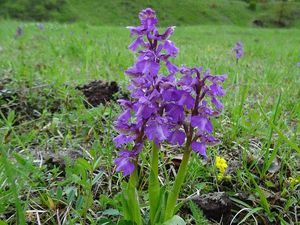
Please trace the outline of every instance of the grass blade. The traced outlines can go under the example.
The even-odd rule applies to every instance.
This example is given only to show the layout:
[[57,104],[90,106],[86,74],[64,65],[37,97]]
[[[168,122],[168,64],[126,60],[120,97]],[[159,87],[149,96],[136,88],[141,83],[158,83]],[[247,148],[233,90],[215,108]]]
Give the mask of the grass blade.
[[293,142],[284,135],[280,130],[268,117],[262,108],[262,107],[258,102],[261,111],[264,117],[267,121],[269,124],[283,140],[285,140],[287,144],[295,150],[300,154],[300,148]]

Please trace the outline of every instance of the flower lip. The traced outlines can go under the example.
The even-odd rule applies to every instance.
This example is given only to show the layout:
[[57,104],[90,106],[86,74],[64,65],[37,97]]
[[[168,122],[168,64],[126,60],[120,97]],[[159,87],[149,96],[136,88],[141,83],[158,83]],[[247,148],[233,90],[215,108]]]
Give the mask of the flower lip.
[[134,171],[134,164],[131,162],[132,152],[126,150],[120,153],[120,158],[115,159],[114,163],[115,163],[117,167],[116,170],[117,172],[122,171],[123,171],[123,175],[126,176],[130,174]]

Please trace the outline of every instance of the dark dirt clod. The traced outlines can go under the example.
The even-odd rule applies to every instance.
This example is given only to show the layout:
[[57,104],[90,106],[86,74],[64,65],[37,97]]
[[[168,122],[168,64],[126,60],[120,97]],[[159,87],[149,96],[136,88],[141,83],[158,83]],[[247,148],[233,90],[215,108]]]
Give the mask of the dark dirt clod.
[[54,167],[59,167],[63,171],[68,164],[73,164],[78,158],[82,157],[82,151],[73,149],[66,149],[56,152],[56,153],[48,151],[33,151],[34,156],[36,159],[35,161],[38,163],[42,162],[43,164],[47,165],[50,169]]
[[223,224],[227,224],[230,220],[231,210],[232,206],[232,202],[231,201],[225,193],[226,192],[215,192],[193,198],[193,202],[196,203],[199,208],[201,208],[204,214],[208,219],[216,221],[220,221],[222,219]]
[[76,159],[82,156],[82,153],[78,151],[70,149],[66,150],[68,151],[60,151],[56,153],[53,153],[45,154],[45,163],[49,165],[54,165],[58,166],[64,169],[68,160],[67,159],[74,162]]
[[89,104],[95,107],[96,106],[100,104],[104,104],[109,101],[111,100],[115,100],[115,96],[114,95],[119,92],[120,88],[116,81],[108,82],[100,80],[96,80],[82,86],[78,86],[75,88],[81,91],[82,91],[88,103]]
[[46,109],[52,113],[60,111],[60,107],[62,104],[62,99],[58,98],[56,94],[57,90],[52,85],[36,83],[32,84],[29,84],[25,81],[14,81],[5,77],[0,79],[0,111],[6,118],[10,111],[14,111],[18,118],[15,122],[15,124],[19,124],[21,121],[34,119],[39,118],[43,110]]
[[280,19],[278,20],[274,20],[273,23],[274,25],[281,28],[286,27],[290,24],[287,22],[289,21]]
[[256,19],[252,22],[255,26],[260,27],[264,27],[264,22],[262,20]]

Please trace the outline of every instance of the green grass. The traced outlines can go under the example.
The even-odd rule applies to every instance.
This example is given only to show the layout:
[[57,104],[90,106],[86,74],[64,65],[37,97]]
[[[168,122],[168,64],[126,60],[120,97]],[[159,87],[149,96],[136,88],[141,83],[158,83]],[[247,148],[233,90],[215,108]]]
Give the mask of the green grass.
[[[41,32],[34,23],[26,23],[3,21],[0,25],[0,80],[6,93],[21,92],[23,98],[12,98],[9,104],[3,102],[3,90],[0,96],[0,150],[0,219],[14,225],[18,219],[22,225],[23,214],[27,222],[41,220],[42,224],[57,224],[65,220],[70,224],[102,224],[98,221],[118,220],[120,218],[119,207],[122,176],[114,171],[112,164],[117,152],[112,143],[112,139],[116,134],[112,126],[112,121],[120,111],[118,105],[111,103],[107,105],[87,109],[84,105],[84,97],[73,87],[96,79],[117,80],[125,89],[129,81],[122,72],[134,62],[134,55],[126,48],[132,39],[125,28],[117,27],[76,24],[68,25],[52,23],[45,23],[45,29]],[[269,220],[274,224],[291,224],[296,221],[295,209],[300,200],[299,191],[299,184],[293,185],[288,181],[288,177],[300,178],[299,155],[300,128],[299,124],[300,112],[300,71],[296,64],[300,59],[300,29],[258,29],[233,26],[221,26],[203,25],[178,27],[172,39],[180,49],[180,55],[173,61],[179,65],[185,63],[189,66],[202,66],[206,69],[210,68],[213,74],[228,73],[228,79],[225,84],[227,94],[224,99],[225,109],[220,118],[214,122],[216,135],[221,138],[222,144],[209,149],[209,162],[203,162],[197,156],[193,155],[185,185],[181,197],[186,198],[199,190],[203,193],[219,190],[226,191],[235,203],[231,219],[241,209],[246,207],[250,209],[240,214],[239,221],[245,217],[248,224],[254,224],[253,216],[262,223]],[[66,160],[66,168],[46,164],[45,153],[61,153],[80,152],[81,156],[78,160]],[[220,155],[227,159],[230,169],[231,181],[217,182],[214,161],[215,155]],[[245,48],[245,55],[237,65],[230,48],[238,41],[243,41]],[[182,214],[186,221],[206,221],[193,205],[192,215]],[[148,147],[142,155],[142,174],[149,174]],[[268,170],[276,156],[279,166],[273,175]],[[24,31],[24,36],[13,38],[17,27],[21,26]],[[35,109],[34,115],[27,115],[23,109],[30,106]],[[139,191],[145,191],[146,180],[141,179]],[[166,168],[161,175],[172,173]],[[142,202],[147,200],[147,196],[143,196]],[[248,196],[245,198],[240,197],[242,193]],[[8,105],[16,112],[7,109]]]
[[250,9],[249,5],[246,1],[236,0],[189,0],[185,1],[177,0],[116,0],[100,0],[102,1],[94,0],[85,1],[77,0],[46,0],[42,1],[34,0],[18,0],[14,1],[4,0],[0,4],[0,14],[4,18],[11,18],[25,20],[72,22],[78,22],[87,23],[95,25],[102,25],[125,26],[136,23],[138,13],[142,8],[151,7],[156,10],[158,15],[161,20],[161,26],[167,26],[172,23],[177,26],[186,25],[201,25],[216,24],[246,26],[250,26],[254,20],[260,20],[266,27],[278,26],[278,21],[285,26],[294,27],[300,27],[300,1],[275,1],[271,0],[265,1],[258,1],[254,10]]

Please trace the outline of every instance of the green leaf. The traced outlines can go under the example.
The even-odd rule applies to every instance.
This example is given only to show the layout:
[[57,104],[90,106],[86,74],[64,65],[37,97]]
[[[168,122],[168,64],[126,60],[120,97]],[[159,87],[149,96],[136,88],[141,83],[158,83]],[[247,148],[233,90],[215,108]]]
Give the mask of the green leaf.
[[142,224],[142,220],[140,210],[138,195],[135,185],[135,179],[134,175],[136,174],[131,174],[128,183],[123,185],[122,198],[121,197],[122,205],[122,213],[124,217],[124,219],[129,221],[133,221],[137,224],[140,225]]
[[84,199],[82,195],[80,195],[76,202],[76,210],[80,210],[84,202]]
[[75,189],[74,188],[69,188],[67,193],[67,191],[66,189],[67,197],[67,202],[69,205],[72,201],[73,203],[73,201],[75,197]]
[[152,154],[151,169],[149,179],[149,185],[148,190],[149,196],[150,214],[150,218],[151,224],[154,224],[155,222],[155,216],[159,207],[159,196],[160,195],[156,194],[160,192],[160,187],[158,177],[158,166],[159,150],[157,145],[153,142],[152,147]]
[[7,223],[5,222],[6,221],[0,220],[0,225],[7,225]]
[[124,218],[126,219],[130,219],[131,217],[131,215],[128,203],[128,197],[126,191],[126,190],[124,187],[121,195],[121,199],[122,213]]
[[[277,154],[278,146],[280,145],[276,145],[275,149],[272,152],[272,154],[270,154],[270,148],[272,140],[273,134],[273,127],[270,127],[269,136],[265,152],[264,157],[263,174],[265,176],[267,171],[268,171],[271,165]],[[272,121],[274,124],[275,126],[276,124],[276,118],[278,117],[279,107],[281,100],[281,92],[278,98],[277,103],[274,110]],[[268,156],[271,155],[270,157]]]
[[97,221],[97,225],[115,225],[117,224],[113,222],[109,219],[103,218]]
[[10,128],[12,127],[15,119],[15,111],[9,111],[7,118],[7,122]]
[[61,187],[59,186],[58,186],[56,194],[56,198],[59,200],[61,200],[63,193],[63,191]]
[[266,180],[265,185],[270,188],[274,188],[276,185],[271,181],[267,181]]
[[176,215],[174,216],[169,220],[163,223],[163,225],[186,225],[185,221],[180,217]]
[[230,197],[231,200],[236,203],[247,208],[251,208],[251,206],[244,202],[240,200],[233,197]]
[[247,215],[238,223],[240,224],[244,223],[249,217],[258,212],[264,209],[260,207],[258,207],[250,210],[249,209],[249,213],[247,213]]
[[23,166],[25,166],[27,164],[27,160],[19,154],[17,153],[15,153],[13,154],[18,163],[22,165]]
[[100,180],[104,173],[103,171],[100,171],[94,178],[92,182],[92,185],[94,185]]
[[140,212],[139,199],[137,190],[129,181],[129,185],[127,191],[129,199],[130,205],[129,203],[129,207],[131,214],[131,219],[137,223],[139,225],[143,224],[141,223],[142,220]]
[[202,211],[197,205],[198,204],[194,203],[191,199],[188,203],[190,209],[195,222],[195,224],[209,224],[204,215]]
[[115,209],[109,208],[111,209],[108,209],[102,212],[103,215],[113,216],[117,216],[121,215],[119,211]]
[[166,186],[163,186],[160,190],[158,206],[154,219],[155,223],[159,223],[160,224],[162,223],[164,218],[165,218],[165,212],[166,204],[168,196],[168,192],[166,190]]
[[264,192],[263,191],[259,186],[253,177],[253,176],[247,169],[246,172],[248,175],[248,176],[254,185],[257,193],[258,193],[260,199],[260,203],[261,205],[270,217],[271,215],[271,213],[270,206]]
[[78,160],[77,158],[77,163],[87,170],[91,171],[92,170],[92,166],[88,161],[83,158],[79,158]]
[[279,215],[280,223],[282,225],[288,225],[291,224],[286,221],[280,216]]
[[123,221],[119,221],[118,224],[119,225],[136,225],[136,223],[131,221],[125,220],[121,220]]
[[101,163],[102,158],[100,156],[93,164],[93,170],[97,169]]

